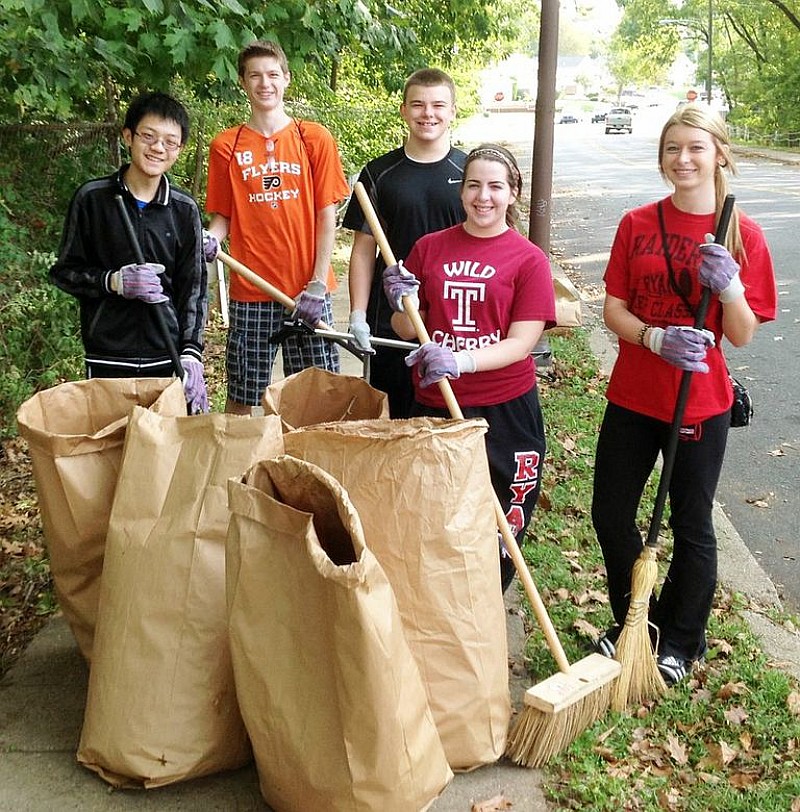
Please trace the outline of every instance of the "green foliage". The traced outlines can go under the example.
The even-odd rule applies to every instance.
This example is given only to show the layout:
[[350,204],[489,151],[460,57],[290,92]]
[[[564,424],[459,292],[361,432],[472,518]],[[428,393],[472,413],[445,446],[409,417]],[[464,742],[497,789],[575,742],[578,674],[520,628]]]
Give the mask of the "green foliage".
[[343,53],[356,54],[375,86],[396,91],[409,71],[426,64],[450,65],[459,51],[490,54],[486,46],[509,37],[516,27],[509,0],[453,0],[443,5],[433,0],[412,0],[398,10],[377,0],[317,0],[311,3],[289,0],[266,3],[249,0],[152,0],[139,4],[118,4],[103,0],[7,0],[0,23],[0,119],[30,119],[36,116],[68,118],[79,111],[83,117],[112,120],[118,102],[145,88],[167,90],[174,76],[181,76],[197,98],[232,100],[236,94],[236,59],[241,46],[255,39],[276,38],[286,50],[293,72],[310,71],[329,77]]
[[[15,416],[17,408],[37,391],[79,376],[82,365],[82,353],[75,301],[45,281],[46,270],[56,258],[52,255],[34,253],[6,265],[9,280],[0,285],[0,318],[4,326],[0,339],[0,367],[5,371],[0,378],[0,436],[7,437],[16,433]],[[11,231],[4,222],[0,213],[0,233]]]

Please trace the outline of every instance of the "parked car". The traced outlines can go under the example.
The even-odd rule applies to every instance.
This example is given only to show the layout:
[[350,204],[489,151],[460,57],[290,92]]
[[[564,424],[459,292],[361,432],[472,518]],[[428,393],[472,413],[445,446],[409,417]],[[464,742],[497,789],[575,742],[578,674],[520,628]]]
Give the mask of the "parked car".
[[591,119],[592,123],[597,123],[605,121],[606,117],[606,112],[596,112]]
[[615,107],[610,110],[606,116],[605,121],[605,133],[608,134],[613,131],[632,133],[632,114],[630,108],[626,107]]
[[578,119],[575,115],[571,114],[562,114],[558,120],[558,123],[562,124],[573,123],[578,123]]

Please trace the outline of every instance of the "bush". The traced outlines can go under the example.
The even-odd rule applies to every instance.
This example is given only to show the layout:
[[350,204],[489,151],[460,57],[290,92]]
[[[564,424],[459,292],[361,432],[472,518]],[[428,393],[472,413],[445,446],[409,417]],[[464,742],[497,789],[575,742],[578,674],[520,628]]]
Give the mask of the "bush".
[[4,273],[0,288],[0,321],[4,325],[0,337],[0,368],[4,369],[0,381],[0,437],[5,438],[16,434],[15,414],[18,407],[38,390],[52,386],[64,380],[81,377],[82,351],[76,307],[73,300],[46,281],[46,271],[55,259],[54,255],[35,252],[27,254],[16,247],[20,244],[23,230],[9,222],[4,208],[0,208],[0,244],[4,245]]

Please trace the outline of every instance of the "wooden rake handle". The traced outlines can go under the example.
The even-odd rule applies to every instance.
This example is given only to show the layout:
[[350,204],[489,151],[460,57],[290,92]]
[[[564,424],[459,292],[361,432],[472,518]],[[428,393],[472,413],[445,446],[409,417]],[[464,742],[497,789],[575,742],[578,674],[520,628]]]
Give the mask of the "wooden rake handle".
[[[246,279],[252,284],[288,310],[293,311],[297,302],[278,288],[268,282],[242,263],[220,249],[216,257],[232,271]],[[333,329],[327,323],[321,321],[316,325],[316,329],[329,330]]]
[[[556,632],[505,515],[496,493],[492,490],[496,522],[525,590],[539,625],[560,671],[567,674],[570,670],[570,665]],[[396,260],[365,188],[361,182],[355,184],[355,193],[387,267],[396,264]],[[412,299],[408,297],[403,297],[404,311],[411,321],[420,344],[429,343],[431,339],[416,307]],[[451,416],[456,419],[463,419],[463,414],[448,379],[444,378],[438,382],[439,387]]]

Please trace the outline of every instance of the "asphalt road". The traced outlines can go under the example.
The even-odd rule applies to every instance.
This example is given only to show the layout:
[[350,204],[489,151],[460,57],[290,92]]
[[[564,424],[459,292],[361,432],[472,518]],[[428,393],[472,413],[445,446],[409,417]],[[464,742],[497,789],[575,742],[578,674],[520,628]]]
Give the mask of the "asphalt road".
[[[750,428],[732,430],[717,497],[741,537],[775,584],[788,609],[800,610],[800,376],[800,359],[797,353],[800,309],[798,280],[797,241],[800,231],[800,165],[793,166],[758,157],[739,156],[739,176],[731,180],[737,203],[764,228],[774,258],[779,295],[779,319],[762,327],[753,342],[745,348],[725,347],[732,372],[748,386],[755,401],[756,416]],[[605,135],[602,124],[583,123],[556,125],[551,213],[551,252],[581,290],[588,310],[599,318],[603,292],[602,276],[620,215],[629,209],[669,193],[657,170],[657,141],[661,126],[671,111],[667,107],[641,110],[634,120],[634,133]],[[468,146],[488,139],[508,144],[527,171],[526,189],[530,189],[529,177],[535,118],[532,113],[495,113],[474,117],[458,125],[455,138]]]

